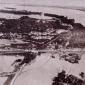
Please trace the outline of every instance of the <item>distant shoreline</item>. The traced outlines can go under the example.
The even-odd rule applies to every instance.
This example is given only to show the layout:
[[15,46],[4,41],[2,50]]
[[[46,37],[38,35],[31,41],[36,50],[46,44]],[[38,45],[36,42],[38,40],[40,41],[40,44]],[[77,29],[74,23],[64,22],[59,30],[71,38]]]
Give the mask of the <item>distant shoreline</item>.
[[[39,7],[47,7],[58,8],[69,9],[73,9],[78,10],[85,11],[85,7],[77,6],[65,6],[53,5],[49,4],[51,5],[45,5],[41,4],[43,5],[35,4],[27,4],[17,3],[0,3],[2,5],[7,5],[8,4],[8,7],[10,5],[23,6],[25,7],[26,6]],[[13,8],[14,8],[14,7],[13,6]]]

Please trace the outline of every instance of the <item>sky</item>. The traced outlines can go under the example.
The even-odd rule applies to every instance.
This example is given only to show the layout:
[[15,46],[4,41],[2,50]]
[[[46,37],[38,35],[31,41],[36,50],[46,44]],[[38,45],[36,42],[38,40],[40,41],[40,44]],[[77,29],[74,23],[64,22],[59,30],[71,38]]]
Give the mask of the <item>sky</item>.
[[0,3],[12,3],[25,4],[29,4],[42,5],[48,5],[57,6],[55,5],[60,6],[72,6],[85,7],[85,0],[0,0]]

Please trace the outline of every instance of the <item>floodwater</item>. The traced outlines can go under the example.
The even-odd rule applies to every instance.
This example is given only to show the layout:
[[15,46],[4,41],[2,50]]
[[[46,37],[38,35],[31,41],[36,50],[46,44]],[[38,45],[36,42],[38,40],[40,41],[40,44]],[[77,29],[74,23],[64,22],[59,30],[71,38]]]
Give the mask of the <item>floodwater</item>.
[[[74,64],[67,62],[69,61],[61,60],[59,59],[59,55],[55,53],[55,55],[54,53],[55,58],[50,57],[54,54],[48,53],[44,53],[42,54],[41,55],[36,57],[36,59],[26,66],[25,66],[18,76],[16,77],[14,82],[13,83],[15,84],[9,84],[12,85],[27,85],[25,84],[30,85],[50,85],[52,84],[52,80],[56,75],[57,77],[58,72],[62,72],[60,71],[65,70],[67,74],[72,74],[80,78],[79,74],[82,72],[84,72],[85,74],[85,55],[84,53],[81,57],[81,61],[80,59],[79,64]],[[17,56],[6,56],[2,55],[4,56],[0,56],[0,73],[5,72],[12,72],[14,69],[14,67],[10,65],[15,61],[15,60],[21,58],[21,56],[15,57]],[[0,85],[4,85],[2,84],[6,81],[7,77],[0,77]]]
[[[10,6],[6,5],[3,6],[3,5],[4,4],[0,5],[1,9],[5,9],[5,7],[10,7],[8,8],[13,7],[17,10],[20,11],[21,10],[25,10],[33,12],[37,12],[48,13],[55,14],[68,17],[68,18],[75,19],[76,24],[77,23],[82,23],[85,27],[85,18],[84,20],[85,16],[85,12],[79,10],[71,9],[62,8],[56,7],[42,7],[38,6],[40,7],[36,6],[24,6],[26,7],[17,5],[12,6],[14,5],[8,5]],[[0,17],[3,18],[18,18],[22,16],[24,15],[17,15],[6,13],[1,13],[0,11]],[[35,17],[36,17],[36,16],[35,15]]]
[[[59,60],[58,54],[55,54],[56,58],[54,59],[50,57],[52,55],[50,54],[42,54],[42,56],[39,56],[35,59],[37,59],[34,63],[30,65],[25,68],[24,69],[21,74],[16,80],[14,84],[15,85],[25,85],[27,84],[28,85],[52,85],[52,81],[53,77],[55,77],[58,73],[59,72],[63,70],[65,70],[67,74],[72,74],[80,78],[79,74],[82,72],[85,72],[85,67],[84,69],[85,65],[85,58],[84,56],[85,54],[83,55],[81,61],[80,60],[79,64],[72,64],[68,62],[63,60]],[[25,84],[25,81],[27,83]]]

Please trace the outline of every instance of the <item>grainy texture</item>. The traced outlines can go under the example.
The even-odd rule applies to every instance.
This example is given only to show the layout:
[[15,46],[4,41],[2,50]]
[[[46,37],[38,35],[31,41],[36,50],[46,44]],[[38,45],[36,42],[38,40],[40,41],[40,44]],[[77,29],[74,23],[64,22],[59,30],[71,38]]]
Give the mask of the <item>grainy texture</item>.
[[44,1],[38,0],[4,0],[0,2],[0,85],[84,85],[85,83],[85,32],[85,14],[84,9],[85,11],[84,4],[85,6],[84,1],[77,0],[73,1],[67,0],[53,0],[55,1],[49,0],[42,0]]

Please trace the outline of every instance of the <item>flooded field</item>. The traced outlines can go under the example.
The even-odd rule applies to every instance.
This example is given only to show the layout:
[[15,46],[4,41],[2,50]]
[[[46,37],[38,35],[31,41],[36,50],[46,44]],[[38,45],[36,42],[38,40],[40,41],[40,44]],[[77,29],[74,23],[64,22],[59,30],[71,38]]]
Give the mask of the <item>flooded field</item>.
[[[24,68],[18,77],[13,85],[25,85],[24,81],[25,82],[28,84],[37,85],[44,85],[42,84],[46,85],[50,85],[52,84],[52,80],[55,76],[56,75],[63,70],[67,71],[66,72],[66,73],[74,75],[78,77],[78,78],[82,78],[78,75],[82,72],[85,72],[85,67],[84,69],[85,63],[85,54],[82,55],[82,58],[79,62],[79,64],[72,64],[66,61],[62,60],[59,59],[59,55],[57,54],[55,54],[55,59],[51,58],[52,54],[48,53],[50,54],[45,53],[40,56],[37,56],[35,61],[34,61],[29,65],[28,65],[25,67]],[[4,72],[4,71],[8,72],[13,70],[14,69],[11,65],[16,58],[17,57],[11,56],[3,56],[3,58],[2,57],[1,55],[0,60],[0,72]],[[0,77],[0,85],[4,85],[1,83],[6,80],[6,77]],[[3,63],[2,60],[2,58],[3,59]]]

